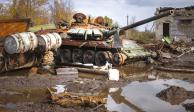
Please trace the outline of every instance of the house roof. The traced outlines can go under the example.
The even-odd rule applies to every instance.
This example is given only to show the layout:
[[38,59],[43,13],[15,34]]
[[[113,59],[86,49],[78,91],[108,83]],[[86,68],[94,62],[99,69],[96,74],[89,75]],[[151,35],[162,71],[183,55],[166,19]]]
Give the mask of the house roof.
[[187,7],[179,8],[167,7],[163,7],[157,8],[157,10],[156,11],[160,13],[163,12],[165,12],[171,10],[194,10],[194,6],[189,6]]
[[189,17],[194,16],[194,6],[189,6],[187,7],[180,8],[166,7],[161,7],[156,9],[155,15],[157,15],[168,11],[173,10],[174,12],[173,16],[182,16]]

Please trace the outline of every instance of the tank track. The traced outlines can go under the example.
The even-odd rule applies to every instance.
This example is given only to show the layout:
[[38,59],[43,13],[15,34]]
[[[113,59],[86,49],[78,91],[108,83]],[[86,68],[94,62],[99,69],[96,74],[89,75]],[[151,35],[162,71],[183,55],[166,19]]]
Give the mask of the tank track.
[[70,63],[78,63],[89,64],[93,64],[98,66],[102,66],[106,64],[106,62],[108,62],[116,66],[122,65],[125,64],[125,60],[127,59],[127,56],[123,54],[120,50],[112,49],[109,50],[105,49],[86,48],[70,47],[66,47],[68,46],[64,47],[63,47],[58,50],[57,61],[59,63],[69,64]]

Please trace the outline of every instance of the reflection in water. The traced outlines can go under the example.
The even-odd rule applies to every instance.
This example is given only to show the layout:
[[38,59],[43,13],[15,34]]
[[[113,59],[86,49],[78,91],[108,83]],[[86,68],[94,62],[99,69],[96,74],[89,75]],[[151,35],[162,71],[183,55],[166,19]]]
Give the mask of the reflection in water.
[[135,111],[131,109],[131,108],[126,105],[122,103],[121,104],[117,104],[109,94],[107,101],[107,105],[106,106],[108,110],[113,111],[127,112],[135,112]]
[[49,96],[48,92],[46,88],[30,88],[32,89],[28,88],[20,88],[18,89],[13,89],[5,90],[7,89],[1,90],[0,88],[0,104],[18,103],[29,102],[40,102],[47,101],[47,100],[50,95]]
[[3,76],[28,76],[29,74],[30,69],[23,69],[19,70],[15,70],[7,72],[1,73],[0,74],[1,78]]
[[16,105],[12,103],[8,103],[5,105],[0,104],[0,108],[12,109],[12,110],[16,109]]
[[[193,91],[194,89],[194,84],[180,80],[175,79],[171,79],[167,80],[160,79],[158,80],[144,82],[140,82],[136,81],[131,83],[124,87],[119,89],[115,92],[113,93],[109,93],[108,101],[107,104],[107,108],[112,111],[129,112],[137,111],[138,112],[146,111],[151,112],[186,112],[185,108],[180,104],[181,105],[172,105],[168,102],[166,102],[156,97],[156,94],[165,89],[168,88],[166,85],[173,85],[177,86],[182,87],[189,91]],[[189,100],[192,101],[194,100]]]
[[138,111],[139,112],[143,112],[143,110],[138,107],[127,100],[125,99],[126,98],[121,95],[122,91],[122,90],[120,87],[118,90],[109,94],[113,101],[117,104],[124,104],[131,108],[137,112]]

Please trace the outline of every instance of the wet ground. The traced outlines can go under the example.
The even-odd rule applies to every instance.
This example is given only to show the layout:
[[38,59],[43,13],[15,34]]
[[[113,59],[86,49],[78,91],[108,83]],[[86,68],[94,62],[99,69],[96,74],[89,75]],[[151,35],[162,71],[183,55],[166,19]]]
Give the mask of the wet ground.
[[[152,66],[147,65],[143,63],[135,63],[137,64],[132,64],[118,68],[120,71],[122,78],[120,81],[116,82],[112,81],[108,81],[106,76],[93,75],[89,74],[79,74],[79,78],[61,76],[45,75],[29,74],[30,69],[25,69],[6,73],[1,75],[0,80],[0,112],[58,112],[97,111],[107,111],[130,112],[144,112],[142,111],[151,112],[187,112],[190,108],[189,109],[184,106],[186,104],[190,104],[194,103],[194,99],[190,98],[183,101],[176,102],[176,99],[172,102],[161,99],[155,95],[172,86],[181,87],[188,91],[194,91],[194,74],[188,73],[178,73],[159,71],[155,70]],[[103,106],[97,108],[93,107],[68,107],[64,108],[58,105],[54,104],[50,99],[50,95],[47,89],[48,88],[56,87],[56,85],[63,85],[61,86],[57,86],[68,91],[86,94],[92,93],[93,94],[99,92],[106,92],[107,103]]]

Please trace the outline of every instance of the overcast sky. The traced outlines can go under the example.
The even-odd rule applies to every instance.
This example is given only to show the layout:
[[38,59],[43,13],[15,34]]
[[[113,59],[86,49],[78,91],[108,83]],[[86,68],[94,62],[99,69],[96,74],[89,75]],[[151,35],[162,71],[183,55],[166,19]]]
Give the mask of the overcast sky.
[[[152,16],[153,16],[155,11],[157,7],[165,7],[169,6],[174,7],[182,7],[194,5],[194,0],[72,0],[74,7],[75,11],[82,12],[86,14],[86,15],[99,16],[108,16],[112,18],[112,19],[116,21],[121,25],[125,25],[127,24],[126,20],[126,16],[128,15],[130,20],[131,17],[136,17],[136,21],[139,20]],[[145,26],[138,28],[142,30]]]
[[[126,19],[127,14],[129,17],[129,19],[133,17],[136,17],[136,21],[144,19],[154,15],[154,13],[157,7],[169,7],[167,6],[176,7],[182,7],[194,5],[194,0],[71,0],[73,4],[74,8],[74,10],[78,12],[82,12],[86,14],[86,15],[99,16],[107,16],[118,22],[119,24],[123,26],[127,24]],[[143,26],[139,28],[139,29],[143,30],[145,26]],[[0,2],[7,1],[5,0],[0,0]],[[148,25],[151,26],[151,24]]]

